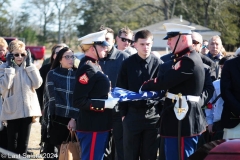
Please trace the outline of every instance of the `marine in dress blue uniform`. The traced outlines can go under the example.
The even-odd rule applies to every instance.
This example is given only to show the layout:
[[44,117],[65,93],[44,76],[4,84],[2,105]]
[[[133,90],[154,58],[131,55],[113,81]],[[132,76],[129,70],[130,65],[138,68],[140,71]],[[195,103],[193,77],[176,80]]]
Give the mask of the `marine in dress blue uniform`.
[[106,147],[109,131],[112,127],[112,108],[117,104],[117,100],[112,99],[108,99],[108,94],[110,90],[110,82],[107,76],[102,72],[101,68],[98,63],[98,60],[106,56],[108,43],[105,40],[106,29],[104,31],[93,33],[85,36],[79,39],[80,45],[81,50],[85,53],[85,57],[82,59],[76,74],[76,83],[74,92],[73,97],[74,95],[74,107],[78,108],[80,109],[80,113],[76,120],[77,122],[76,131],[79,139],[82,152],[82,160],[103,160],[104,152]]
[[[164,25],[167,31],[167,36],[163,39],[168,40],[168,44],[177,58],[175,60],[171,69],[154,79],[144,83],[142,87],[142,91],[148,91],[167,90],[166,97],[160,118],[160,134],[165,137],[165,151],[167,160],[178,159],[186,159],[195,151],[197,147],[198,135],[205,131],[206,123],[201,107],[198,102],[203,88],[205,74],[203,64],[201,58],[198,53],[191,49],[192,44],[191,31],[194,27],[176,24],[166,23]],[[165,62],[162,66],[164,69],[164,65],[170,65]],[[178,147],[178,144],[183,145]]]

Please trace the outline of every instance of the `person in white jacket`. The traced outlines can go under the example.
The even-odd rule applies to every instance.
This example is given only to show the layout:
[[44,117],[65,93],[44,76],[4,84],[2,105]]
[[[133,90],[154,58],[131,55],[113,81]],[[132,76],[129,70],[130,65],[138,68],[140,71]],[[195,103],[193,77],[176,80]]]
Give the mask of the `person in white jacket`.
[[6,63],[0,65],[0,86],[2,94],[3,99],[2,108],[0,112],[0,120],[7,121],[8,143],[7,149],[18,154],[26,154],[31,127],[31,124],[34,117],[41,116],[41,112],[40,107],[35,89],[41,86],[42,80],[38,69],[32,64],[31,59],[31,55],[30,51],[25,51],[25,45],[22,41],[14,40],[9,45]]

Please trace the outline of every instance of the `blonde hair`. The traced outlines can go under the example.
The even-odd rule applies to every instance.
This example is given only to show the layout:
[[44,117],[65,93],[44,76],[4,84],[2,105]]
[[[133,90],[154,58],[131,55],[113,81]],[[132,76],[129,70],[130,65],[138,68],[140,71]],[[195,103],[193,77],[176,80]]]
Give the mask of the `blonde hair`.
[[25,45],[22,41],[18,40],[14,40],[10,42],[9,46],[8,50],[9,48],[9,52],[13,52],[15,50],[24,50],[25,52]]
[[78,48],[80,52],[84,53],[88,50],[89,50],[90,47],[94,45],[92,44],[82,44],[78,45]]
[[5,39],[1,37],[0,38],[0,46],[5,47],[6,47],[7,49],[8,45]]
[[226,55],[227,57],[227,53],[224,47],[222,47],[221,52],[225,58]]

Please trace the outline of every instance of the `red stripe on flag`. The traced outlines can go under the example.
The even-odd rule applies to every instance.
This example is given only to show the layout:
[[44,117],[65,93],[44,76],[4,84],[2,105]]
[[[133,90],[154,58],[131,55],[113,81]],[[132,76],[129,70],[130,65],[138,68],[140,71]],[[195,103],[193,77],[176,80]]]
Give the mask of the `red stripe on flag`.
[[184,137],[181,137],[181,157],[182,155],[181,160],[184,160]]
[[95,146],[96,142],[97,132],[93,132],[91,144],[90,155],[90,160],[94,160],[94,156]]

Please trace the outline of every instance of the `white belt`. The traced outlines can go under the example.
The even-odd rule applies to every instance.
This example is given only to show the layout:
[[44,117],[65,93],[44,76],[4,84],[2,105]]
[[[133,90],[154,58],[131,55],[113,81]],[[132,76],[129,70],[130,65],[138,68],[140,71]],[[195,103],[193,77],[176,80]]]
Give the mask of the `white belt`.
[[[186,100],[195,102],[199,102],[200,96],[196,96],[186,95],[188,96],[183,96],[181,97],[185,97]],[[179,95],[178,97],[178,94],[174,94],[167,92],[166,95],[167,98],[172,99],[178,99]]]

